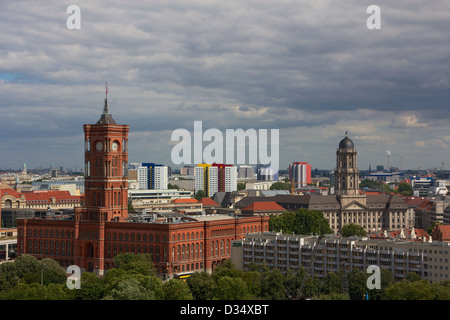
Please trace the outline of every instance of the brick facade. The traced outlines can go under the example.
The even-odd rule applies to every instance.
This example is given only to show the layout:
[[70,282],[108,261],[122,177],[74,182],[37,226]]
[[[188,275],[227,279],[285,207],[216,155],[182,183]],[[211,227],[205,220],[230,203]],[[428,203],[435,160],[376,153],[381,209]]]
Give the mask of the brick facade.
[[32,219],[18,219],[18,254],[30,254],[40,259],[46,257],[54,259],[62,266],[77,265],[84,271],[89,271],[102,275],[109,269],[113,267],[115,255],[126,252],[150,254],[159,274],[166,278],[171,278],[174,274],[196,271],[204,271],[211,272],[218,263],[231,257],[231,244],[233,240],[243,239],[246,233],[268,231],[269,218],[253,216],[245,217],[221,215],[187,216],[176,222],[169,220],[164,222],[142,223],[127,222],[128,214],[128,184],[126,171],[128,167],[128,152],[127,148],[129,127],[125,125],[117,125],[108,112],[107,99],[105,99],[105,109],[99,121],[94,125],[84,125],[85,141],[85,206],[75,208],[75,213],[72,220],[61,220],[36,218]]

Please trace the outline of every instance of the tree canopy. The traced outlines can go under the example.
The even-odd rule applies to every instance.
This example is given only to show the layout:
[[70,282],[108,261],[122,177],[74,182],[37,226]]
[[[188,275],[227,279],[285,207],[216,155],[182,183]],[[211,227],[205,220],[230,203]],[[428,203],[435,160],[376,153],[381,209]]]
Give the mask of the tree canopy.
[[341,234],[343,237],[358,236],[366,236],[366,234],[367,234],[365,230],[362,226],[351,223],[350,224],[344,225],[341,229]]
[[[271,269],[265,265],[250,264],[248,270],[240,270],[230,260],[226,260],[216,267],[211,274],[204,272],[193,273],[186,281],[177,279],[163,280],[152,272],[148,272],[149,262],[153,265],[147,255],[127,253],[117,255],[115,268],[110,269],[103,278],[93,273],[84,272],[81,276],[81,288],[71,290],[66,287],[65,279],[59,278],[60,267],[50,259],[38,260],[30,256],[24,255],[11,262],[0,264],[0,300],[194,300],[245,300],[249,299],[278,300],[292,299],[296,297],[306,273],[302,267],[298,270],[287,270],[285,275],[275,268]],[[410,273],[401,281],[394,281],[391,272],[387,269],[381,268],[381,289],[367,289],[368,274],[362,270],[355,268],[350,271],[329,272],[321,279],[314,275],[307,274],[306,283],[302,291],[303,297],[316,300],[364,300],[367,294],[370,300],[450,300],[450,281],[431,283],[414,273]],[[42,270],[55,277],[37,283],[34,273],[41,274]]]
[[282,182],[276,182],[271,185],[270,190],[290,190],[291,187],[290,184]]
[[205,197],[206,197],[206,193],[202,190],[198,190],[194,197],[196,200],[200,200]]
[[305,234],[329,234],[333,232],[329,227],[328,221],[324,218],[322,213],[318,211],[305,209],[306,208],[301,208],[296,212],[285,212],[278,216],[272,215],[269,220],[269,229],[272,231],[279,231],[281,230],[286,233]]

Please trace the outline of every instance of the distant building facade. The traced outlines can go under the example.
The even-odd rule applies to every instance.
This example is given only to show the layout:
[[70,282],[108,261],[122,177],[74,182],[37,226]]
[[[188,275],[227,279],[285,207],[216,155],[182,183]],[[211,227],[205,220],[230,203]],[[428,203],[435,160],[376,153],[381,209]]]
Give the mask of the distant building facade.
[[252,179],[255,177],[254,168],[253,166],[244,165],[240,165],[242,166],[239,166],[238,175],[239,178],[247,178]]

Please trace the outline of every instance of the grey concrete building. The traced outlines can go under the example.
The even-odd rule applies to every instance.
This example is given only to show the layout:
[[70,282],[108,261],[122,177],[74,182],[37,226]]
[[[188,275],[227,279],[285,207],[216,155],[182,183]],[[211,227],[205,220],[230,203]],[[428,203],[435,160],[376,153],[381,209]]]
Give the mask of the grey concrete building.
[[318,236],[312,236],[285,234],[278,232],[264,232],[260,233],[247,234],[245,239],[233,242],[231,257],[233,263],[240,269],[247,270],[251,262],[259,265],[266,264],[269,269],[286,273],[288,269],[296,271],[302,267],[306,270],[316,245],[317,250],[312,268],[313,274],[322,279],[328,273],[343,270],[349,272],[355,269],[365,272],[369,266],[373,265],[390,270],[395,281],[403,279],[410,272],[414,272],[424,279],[434,282],[449,280],[450,268],[450,243],[440,242],[410,241],[402,239],[385,241],[387,240],[363,238],[344,238],[333,236],[325,236],[317,243]]

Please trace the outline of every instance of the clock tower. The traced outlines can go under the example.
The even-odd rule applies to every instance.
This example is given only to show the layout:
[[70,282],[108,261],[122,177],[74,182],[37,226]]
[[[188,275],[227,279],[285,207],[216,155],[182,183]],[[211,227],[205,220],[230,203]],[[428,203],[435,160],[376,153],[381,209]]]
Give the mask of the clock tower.
[[128,215],[128,181],[127,177],[128,161],[128,139],[129,125],[117,125],[108,110],[107,90],[104,102],[104,110],[96,124],[87,124],[83,125],[85,137],[85,197],[83,206],[75,208],[75,224],[74,237],[76,241],[74,248],[74,263],[87,271],[103,275],[105,270],[105,233],[106,223],[123,222],[127,221]]
[[357,152],[353,142],[346,134],[346,136],[341,140],[338,148],[336,154],[335,186],[335,190],[342,207],[346,206],[353,202],[357,202],[365,206],[366,204],[366,197],[364,194],[360,194],[359,189],[359,170],[357,166]]
[[118,125],[114,120],[108,110],[108,101],[106,96],[104,103],[104,108],[103,113],[96,124],[84,124],[85,144],[85,202],[81,219],[93,221],[126,221],[128,216],[128,181],[127,177],[128,161],[128,139],[129,125]]

